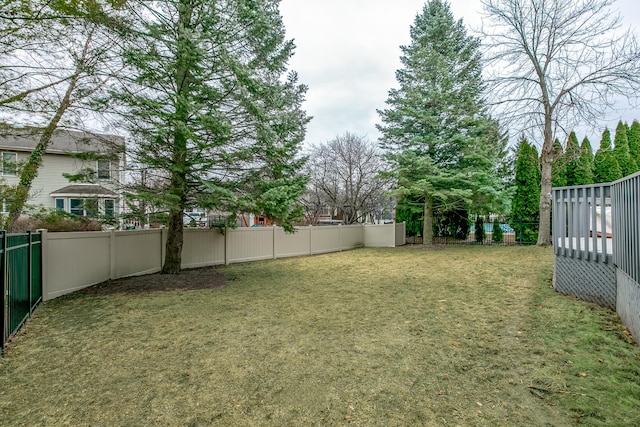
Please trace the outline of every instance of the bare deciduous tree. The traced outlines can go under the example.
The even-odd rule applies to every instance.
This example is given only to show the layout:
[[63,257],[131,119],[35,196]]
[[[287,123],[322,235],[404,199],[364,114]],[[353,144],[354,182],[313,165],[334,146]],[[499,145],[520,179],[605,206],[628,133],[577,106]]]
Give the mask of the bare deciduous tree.
[[311,178],[308,195],[305,200],[308,216],[314,217],[322,207],[326,206],[337,212],[345,224],[350,224],[363,221],[372,216],[379,215],[389,204],[389,198],[384,195],[388,187],[388,180],[381,177],[380,173],[384,171],[384,165],[376,146],[363,137],[348,132],[343,135],[313,149],[311,153],[308,165]]
[[551,170],[554,159],[553,143],[555,134],[581,122],[597,120],[619,95],[627,96],[640,88],[640,49],[632,30],[620,31],[621,20],[611,9],[616,0],[482,0],[488,20],[482,34],[490,53],[488,69],[494,71],[489,77],[489,92],[495,97],[494,105],[499,107],[504,120],[511,120],[512,126],[519,125],[521,130],[529,130],[542,137],[541,162],[540,230],[537,244],[550,244]]

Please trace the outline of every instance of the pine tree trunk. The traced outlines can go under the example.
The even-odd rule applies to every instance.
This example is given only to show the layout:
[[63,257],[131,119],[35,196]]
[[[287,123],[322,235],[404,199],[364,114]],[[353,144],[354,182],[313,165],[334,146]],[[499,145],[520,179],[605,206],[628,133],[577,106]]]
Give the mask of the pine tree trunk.
[[166,248],[166,254],[161,273],[164,274],[179,274],[181,270],[181,255],[183,244],[183,236],[184,228],[182,211],[173,210],[170,212]]
[[423,238],[423,245],[433,245],[433,215],[432,200],[430,196],[426,196],[425,199],[424,211]]
[[171,181],[169,192],[175,202],[170,208],[165,260],[161,272],[163,274],[179,274],[181,269],[181,255],[183,244],[183,235],[184,229],[183,218],[187,195],[186,173],[187,169],[187,136],[186,125],[189,119],[189,101],[191,78],[190,67],[193,60],[187,41],[194,6],[185,0],[181,0],[178,9],[179,13],[178,24],[178,49],[176,53],[177,67],[175,73],[176,88],[175,105],[175,112],[173,122],[173,135]]

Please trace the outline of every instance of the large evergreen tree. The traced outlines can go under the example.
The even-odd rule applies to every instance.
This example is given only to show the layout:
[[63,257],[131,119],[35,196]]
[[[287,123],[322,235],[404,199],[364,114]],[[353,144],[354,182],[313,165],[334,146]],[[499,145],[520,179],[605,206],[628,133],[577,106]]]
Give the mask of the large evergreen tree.
[[627,135],[627,126],[621,121],[619,121],[616,130],[614,142],[613,154],[617,161],[623,177],[635,173],[638,169],[636,161],[631,155]]
[[478,39],[468,36],[462,20],[455,21],[447,1],[431,0],[425,4],[410,30],[411,44],[402,48],[402,68],[395,73],[400,88],[390,90],[387,102],[388,108],[379,111],[383,123],[377,126],[382,134],[381,142],[398,180],[398,194],[411,200],[419,200],[424,203],[424,223],[423,238],[425,243],[432,243],[434,210],[439,212],[471,209],[498,211],[502,209],[501,182],[497,175],[497,154],[501,149],[499,128],[486,113],[481,95],[483,88]]
[[524,138],[520,143],[518,147],[515,171],[515,177],[516,191],[512,201],[511,218],[511,225],[516,231],[519,240],[529,243],[535,242],[537,238],[538,222],[540,213],[538,203],[540,195],[540,177],[541,175],[539,157],[537,149]]
[[617,161],[612,152],[610,131],[606,128],[603,132],[599,148],[594,157],[594,181],[597,183],[606,183],[614,181],[622,177],[622,173]]
[[298,173],[301,162],[297,154],[309,118],[300,108],[306,88],[298,84],[296,73],[287,74],[287,63],[294,50],[293,41],[286,40],[277,0],[226,0],[211,2],[196,0],[167,0],[135,3],[138,15],[145,19],[134,32],[137,36],[127,48],[126,59],[131,79],[117,97],[125,109],[127,124],[137,143],[132,153],[136,163],[155,179],[151,181],[162,184],[151,189],[140,185],[133,189],[139,198],[169,210],[168,235],[163,273],[180,272],[183,235],[183,212],[188,205],[213,208],[233,214],[239,210],[266,214],[271,219],[290,229],[292,221],[301,211],[296,202],[305,189],[306,179]]

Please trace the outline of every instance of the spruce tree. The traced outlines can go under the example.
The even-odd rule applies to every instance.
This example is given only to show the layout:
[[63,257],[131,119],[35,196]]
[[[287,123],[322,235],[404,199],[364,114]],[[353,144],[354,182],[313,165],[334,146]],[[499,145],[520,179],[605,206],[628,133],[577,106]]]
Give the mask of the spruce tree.
[[599,183],[605,183],[612,182],[621,178],[622,177],[622,173],[617,161],[612,152],[610,131],[606,128],[603,132],[599,148],[594,157],[594,182]]
[[533,146],[529,144],[527,140],[523,138],[518,147],[517,157],[515,171],[515,178],[516,190],[512,201],[511,220],[511,226],[516,230],[517,240],[529,243],[535,242],[537,238],[539,211],[538,201],[540,196],[540,178],[541,174],[537,149]]
[[630,154],[629,145],[627,137],[627,126],[621,121],[619,121],[616,130],[614,142],[613,155],[617,161],[623,177],[635,173],[638,169],[636,161]]
[[162,207],[169,212],[168,233],[163,273],[175,274],[180,272],[183,235],[183,211],[189,206],[199,206],[230,213],[231,221],[239,211],[261,213],[291,231],[291,221],[302,213],[297,201],[305,190],[306,180],[299,172],[302,163],[298,153],[308,119],[301,107],[306,87],[297,83],[297,75],[287,70],[287,62],[293,53],[294,43],[286,38],[277,0],[226,0],[211,2],[196,0],[167,0],[159,2],[137,3],[140,24],[133,30],[125,55],[127,70],[121,74],[127,79],[126,89],[115,94],[125,111],[123,116],[136,143],[130,153],[137,164],[155,177],[156,186],[150,187],[138,183],[132,190],[138,198]]
[[469,209],[499,212],[505,204],[501,181],[497,174],[498,156],[503,145],[499,143],[501,134],[496,123],[488,116],[482,97],[483,88],[479,40],[468,35],[463,22],[454,19],[447,2],[440,0],[431,0],[425,4],[410,30],[411,45],[401,47],[403,67],[395,72],[399,87],[388,92],[387,109],[378,111],[382,122],[378,127],[382,135],[381,144],[395,173],[398,184],[398,193],[424,202],[424,243],[431,243],[433,239],[433,225],[434,211]]

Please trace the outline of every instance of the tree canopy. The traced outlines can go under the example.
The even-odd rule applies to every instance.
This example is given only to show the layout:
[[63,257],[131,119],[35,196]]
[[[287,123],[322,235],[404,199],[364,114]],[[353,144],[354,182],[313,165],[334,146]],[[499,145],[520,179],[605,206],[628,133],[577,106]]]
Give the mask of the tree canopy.
[[389,90],[386,109],[378,110],[382,123],[377,126],[382,135],[381,144],[395,174],[399,196],[424,203],[424,224],[423,237],[425,244],[432,241],[434,211],[465,210],[501,212],[505,205],[500,179],[495,175],[498,168],[497,155],[503,148],[503,140],[497,124],[487,114],[482,97],[483,83],[479,40],[468,35],[462,20],[455,20],[448,4],[441,0],[431,0],[424,5],[410,29],[411,44],[401,47],[402,53],[401,60],[403,67],[395,73],[400,88]]
[[124,112],[122,116],[135,140],[131,153],[136,167],[153,177],[154,187],[144,186],[140,181],[132,190],[139,198],[169,211],[167,249],[163,273],[176,273],[180,270],[184,209],[189,206],[198,206],[230,213],[232,219],[239,211],[261,213],[292,231],[292,221],[303,214],[298,201],[305,188],[306,178],[298,172],[304,160],[298,154],[308,118],[301,107],[307,87],[298,83],[296,73],[288,71],[287,64],[295,45],[287,40],[276,0],[227,0],[212,2],[193,0],[166,0],[151,3],[135,2],[136,12],[142,19],[133,29],[135,35],[126,46],[125,56],[128,77],[126,83],[114,96]]
[[531,132],[542,140],[541,160],[540,231],[538,245],[550,244],[552,165],[556,159],[553,145],[556,130],[570,128],[580,121],[596,121],[618,96],[634,97],[640,87],[640,47],[633,32],[619,32],[620,17],[610,10],[615,0],[567,1],[562,0],[482,0],[486,16],[483,39],[490,53],[488,58],[492,71],[488,80],[495,107],[500,111],[502,119],[507,120],[518,130]]

